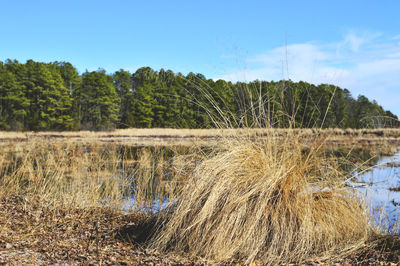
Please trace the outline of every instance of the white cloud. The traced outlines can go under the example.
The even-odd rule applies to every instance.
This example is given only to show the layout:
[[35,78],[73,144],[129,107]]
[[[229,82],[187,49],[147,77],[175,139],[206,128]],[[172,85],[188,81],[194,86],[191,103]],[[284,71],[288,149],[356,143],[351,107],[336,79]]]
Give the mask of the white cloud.
[[325,83],[336,84],[344,88],[348,88],[356,98],[360,93],[372,99],[376,99],[381,105],[400,116],[400,46],[397,41],[400,35],[388,38],[378,34],[369,34],[357,35],[349,32],[343,39],[336,42],[323,44],[314,41],[305,43],[291,44],[275,48],[246,59],[247,70],[236,70],[220,78],[236,81],[248,81],[257,79],[264,80],[273,80],[290,79],[294,81],[305,81],[316,84]]
[[347,34],[343,42],[342,43],[343,46],[347,46],[354,52],[358,52],[359,49],[362,44],[365,43],[365,39],[361,37],[359,37],[354,34]]

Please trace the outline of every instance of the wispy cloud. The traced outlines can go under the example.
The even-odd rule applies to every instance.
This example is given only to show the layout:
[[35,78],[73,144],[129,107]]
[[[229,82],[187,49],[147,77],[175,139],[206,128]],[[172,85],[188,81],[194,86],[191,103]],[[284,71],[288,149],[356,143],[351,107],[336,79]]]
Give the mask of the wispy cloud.
[[366,33],[360,34],[350,32],[340,40],[330,43],[320,43],[316,41],[286,45],[269,50],[264,53],[246,59],[247,70],[235,70],[221,78],[233,81],[248,81],[257,79],[264,80],[273,80],[290,79],[294,81],[305,81],[316,84],[325,83],[336,84],[343,88],[348,88],[355,96],[363,94],[370,98],[375,99],[386,108],[400,115],[400,49],[399,36],[384,37],[383,35]]

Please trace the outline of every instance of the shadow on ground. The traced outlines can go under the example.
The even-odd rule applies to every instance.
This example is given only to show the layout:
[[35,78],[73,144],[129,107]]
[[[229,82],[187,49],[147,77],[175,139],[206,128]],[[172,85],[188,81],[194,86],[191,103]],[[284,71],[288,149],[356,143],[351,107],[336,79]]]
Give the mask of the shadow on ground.
[[154,234],[157,227],[157,218],[153,216],[154,217],[144,217],[140,219],[134,223],[129,223],[121,227],[115,231],[115,236],[116,240],[123,242],[127,242],[133,244],[137,244],[141,246],[145,246],[147,242]]

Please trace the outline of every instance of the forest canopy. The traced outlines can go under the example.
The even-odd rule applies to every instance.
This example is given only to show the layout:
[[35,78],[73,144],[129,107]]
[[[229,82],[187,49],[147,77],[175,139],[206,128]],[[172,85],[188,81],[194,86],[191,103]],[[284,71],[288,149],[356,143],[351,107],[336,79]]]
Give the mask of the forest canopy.
[[280,81],[258,81],[233,83],[222,80],[207,79],[201,74],[190,73],[186,75],[163,69],[156,71],[148,67],[139,68],[134,74],[122,69],[112,74],[101,69],[97,71],[80,73],[70,62],[58,62],[46,63],[29,60],[24,64],[14,60],[0,62],[0,130],[105,130],[134,127],[139,128],[213,128],[220,122],[233,127],[254,126],[264,126],[254,121],[255,117],[264,116],[272,127],[283,127],[294,126],[300,128],[316,127],[331,128],[368,128],[399,127],[398,117],[384,109],[374,100],[370,101],[367,97],[360,95],[355,99],[348,90],[329,84],[314,85],[306,82]]

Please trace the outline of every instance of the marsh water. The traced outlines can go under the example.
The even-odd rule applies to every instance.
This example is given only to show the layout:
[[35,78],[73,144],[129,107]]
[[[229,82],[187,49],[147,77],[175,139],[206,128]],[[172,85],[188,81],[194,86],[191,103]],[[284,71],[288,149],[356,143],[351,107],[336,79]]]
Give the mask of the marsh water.
[[374,218],[376,223],[380,223],[383,229],[394,232],[400,232],[399,224],[400,218],[400,152],[392,156],[381,156],[375,165],[365,172],[360,173],[354,172],[354,176],[348,184],[355,188],[366,201]]

